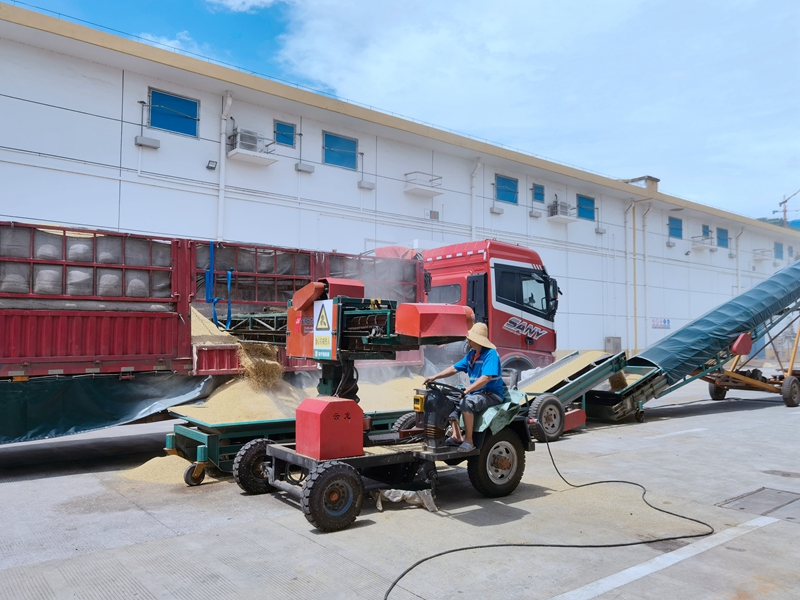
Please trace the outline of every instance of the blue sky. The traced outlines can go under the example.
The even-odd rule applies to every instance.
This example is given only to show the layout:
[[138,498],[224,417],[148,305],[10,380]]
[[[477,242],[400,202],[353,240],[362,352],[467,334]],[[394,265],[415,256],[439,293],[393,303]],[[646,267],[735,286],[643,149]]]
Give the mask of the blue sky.
[[[298,83],[368,105],[514,147],[536,155],[617,178],[630,178],[646,174],[661,178],[661,191],[752,217],[771,216],[784,196],[800,190],[800,3],[795,0],[559,0],[437,0],[140,0],[134,4],[93,0],[32,0],[30,4],[205,55],[280,79]],[[790,218],[800,217],[800,194],[790,201]]]

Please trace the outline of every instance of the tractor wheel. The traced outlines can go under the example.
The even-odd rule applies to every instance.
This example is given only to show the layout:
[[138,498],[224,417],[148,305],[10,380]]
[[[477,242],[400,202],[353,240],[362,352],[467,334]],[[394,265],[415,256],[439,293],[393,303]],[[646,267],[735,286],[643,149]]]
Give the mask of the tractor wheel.
[[184,481],[188,486],[197,486],[201,484],[205,477],[205,469],[201,470],[198,476],[195,477],[194,472],[195,472],[196,464],[192,462],[185,470],[183,475]]
[[794,376],[787,376],[784,380],[781,387],[781,394],[784,402],[787,407],[797,407],[800,403],[800,380]]
[[537,424],[533,425],[531,428],[533,436],[536,440],[541,442],[557,440],[563,432],[564,427],[565,413],[563,406],[557,397],[551,394],[545,394],[536,397],[529,408],[529,417],[535,419]]
[[236,482],[242,490],[249,494],[262,494],[274,491],[274,487],[269,484],[268,477],[265,466],[268,460],[265,447],[271,442],[265,439],[255,439],[244,445],[236,455],[233,465],[233,475]]
[[507,496],[515,490],[521,479],[525,466],[525,453],[518,435],[508,428],[505,428],[484,440],[478,456],[468,458],[468,472],[469,478],[474,488],[483,495],[490,498]]
[[714,383],[709,383],[708,387],[709,391],[709,395],[712,400],[722,400],[726,397],[727,389]]
[[315,527],[324,532],[340,531],[352,524],[361,511],[364,491],[362,480],[356,469],[349,465],[338,461],[327,461],[316,465],[310,472],[304,484],[301,506],[308,521]]
[[410,429],[414,427],[416,423],[416,412],[411,412],[401,416],[401,417],[396,420],[391,429],[392,432],[397,433],[403,430]]

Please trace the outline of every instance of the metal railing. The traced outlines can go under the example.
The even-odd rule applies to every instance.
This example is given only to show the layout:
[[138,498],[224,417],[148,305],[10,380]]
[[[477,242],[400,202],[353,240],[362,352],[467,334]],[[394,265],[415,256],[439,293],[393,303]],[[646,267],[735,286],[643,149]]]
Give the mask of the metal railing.
[[714,239],[713,235],[704,236],[703,235],[699,236],[692,236],[691,241],[693,246],[714,247]]
[[754,260],[758,261],[767,260],[771,260],[773,257],[773,249],[756,249],[752,251]]
[[416,171],[405,173],[405,180],[407,184],[418,185],[431,188],[438,189],[442,188],[442,177],[433,174]]

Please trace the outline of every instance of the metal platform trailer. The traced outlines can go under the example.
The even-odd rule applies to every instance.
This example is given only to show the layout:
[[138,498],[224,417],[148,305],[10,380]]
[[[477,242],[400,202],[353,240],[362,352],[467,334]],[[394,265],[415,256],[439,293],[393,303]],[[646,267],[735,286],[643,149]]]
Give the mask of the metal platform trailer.
[[[490,425],[474,435],[475,448],[467,453],[445,444],[445,434],[449,415],[461,390],[433,382],[423,397],[415,400],[416,426],[383,434],[374,430],[368,418],[361,421],[357,403],[346,399],[307,399],[297,410],[297,443],[272,443],[268,440],[253,440],[239,451],[234,462],[234,477],[241,488],[252,495],[282,491],[297,499],[308,521],[319,530],[326,532],[344,529],[354,522],[361,510],[364,494],[373,490],[388,489],[418,490],[430,489],[434,498],[438,482],[437,461],[452,465],[466,461],[469,478],[474,488],[486,497],[501,497],[511,494],[519,484],[525,467],[525,453],[535,447],[526,413],[504,405],[494,416]],[[350,419],[336,418],[348,414]]]
[[794,326],[800,318],[800,262],[785,268],[758,285],[686,325],[630,359],[623,353],[612,355],[599,352],[573,353],[518,383],[518,388],[531,398],[531,414],[541,425],[538,435],[547,435],[549,440],[557,439],[570,425],[567,417],[572,410],[583,409],[587,417],[618,422],[632,414],[641,422],[645,419],[644,406],[649,400],[663,396],[697,379],[708,381],[711,399],[723,399],[728,389],[743,389],[781,394],[787,407],[797,407],[800,402],[800,373],[794,367],[800,335],[796,336],[790,359],[777,375],[767,378],[757,369],[745,369],[751,359],[741,359],[752,354],[753,341],[764,339],[771,345],[776,336]]
[[[187,485],[192,486],[200,485],[204,480],[207,469],[217,469],[226,473],[232,473],[235,455],[249,442],[255,439],[261,439],[273,442],[286,442],[295,440],[295,419],[285,419],[232,423],[208,423],[182,414],[170,413],[176,418],[182,419],[188,423],[175,425],[172,433],[167,434],[165,451],[171,455],[178,455],[190,461],[184,473],[184,480]],[[387,433],[398,419],[404,415],[407,411],[386,411],[367,414],[376,432]]]

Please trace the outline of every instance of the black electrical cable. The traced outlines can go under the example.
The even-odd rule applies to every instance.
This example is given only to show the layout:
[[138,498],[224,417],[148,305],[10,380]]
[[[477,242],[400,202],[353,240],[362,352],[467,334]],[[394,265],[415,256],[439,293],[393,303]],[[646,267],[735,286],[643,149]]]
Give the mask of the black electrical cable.
[[384,600],[388,600],[390,593],[403,578],[415,568],[428,561],[449,554],[471,550],[494,548],[523,547],[554,548],[570,548],[593,549],[627,547],[667,541],[703,537],[713,534],[715,530],[713,526],[701,520],[672,512],[655,506],[649,503],[646,498],[647,489],[639,483],[623,480],[604,480],[582,484],[574,484],[565,479],[559,470],[554,460],[546,435],[545,440],[550,458],[554,468],[559,477],[568,485],[573,488],[580,488],[603,484],[620,483],[637,487],[642,490],[642,501],[651,508],[657,511],[702,525],[708,528],[708,532],[704,533],[665,537],[642,541],[605,544],[558,544],[536,543],[510,543],[475,545],[455,548],[430,555],[417,561],[400,574],[391,584],[384,595]]

